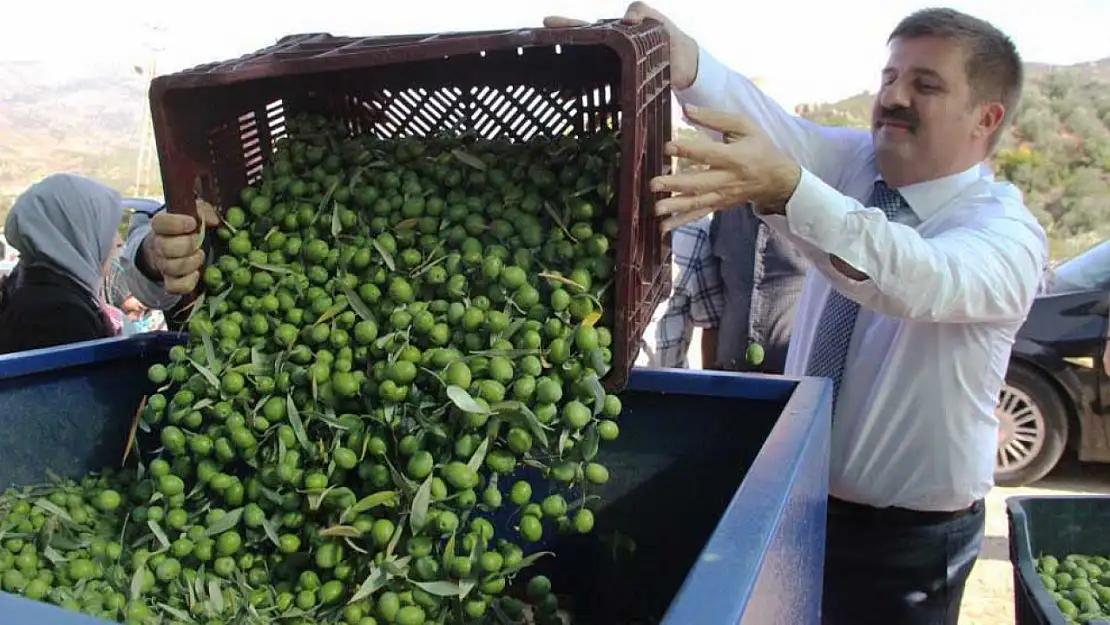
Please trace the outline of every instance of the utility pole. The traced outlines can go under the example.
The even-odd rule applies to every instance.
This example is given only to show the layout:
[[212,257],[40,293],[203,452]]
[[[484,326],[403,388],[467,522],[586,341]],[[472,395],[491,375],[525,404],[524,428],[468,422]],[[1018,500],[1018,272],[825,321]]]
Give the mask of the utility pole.
[[139,136],[139,149],[137,158],[134,191],[135,196],[145,197],[150,189],[150,179],[155,159],[155,149],[153,137],[153,129],[148,95],[150,83],[157,74],[158,57],[165,48],[161,40],[166,30],[163,25],[148,22],[144,24],[148,37],[144,45],[145,67],[136,65],[134,70],[143,77],[143,96],[141,100]]

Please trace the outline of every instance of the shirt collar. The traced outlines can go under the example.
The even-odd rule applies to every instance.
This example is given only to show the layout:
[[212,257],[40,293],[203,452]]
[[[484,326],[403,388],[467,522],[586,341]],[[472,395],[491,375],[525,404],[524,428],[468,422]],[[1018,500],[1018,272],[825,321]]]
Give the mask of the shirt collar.
[[[986,163],[979,163],[962,172],[937,179],[914,184],[897,189],[917,217],[923,222],[931,217],[968,186],[982,178],[993,178],[993,173]],[[876,182],[882,179],[881,174],[876,176]]]

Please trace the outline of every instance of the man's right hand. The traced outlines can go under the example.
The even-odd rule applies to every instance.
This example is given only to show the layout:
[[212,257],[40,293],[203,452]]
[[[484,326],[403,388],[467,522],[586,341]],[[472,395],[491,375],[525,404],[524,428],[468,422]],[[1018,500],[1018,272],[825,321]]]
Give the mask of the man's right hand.
[[[699,49],[696,41],[681,30],[662,13],[642,2],[632,2],[626,11],[623,21],[632,24],[638,23],[645,19],[653,19],[663,23],[670,40],[670,55],[672,88],[676,90],[683,90],[691,86],[697,78]],[[549,16],[544,19],[544,26],[548,28],[562,28],[588,25],[587,21],[560,16]]]
[[[192,292],[200,278],[200,273],[205,261],[205,254],[200,248],[197,220],[190,216],[161,212],[153,217],[150,223],[151,231],[143,241],[141,251],[145,265],[161,275],[166,292],[183,295]],[[222,222],[215,208],[203,201],[197,200],[197,211],[208,228],[214,228]]]

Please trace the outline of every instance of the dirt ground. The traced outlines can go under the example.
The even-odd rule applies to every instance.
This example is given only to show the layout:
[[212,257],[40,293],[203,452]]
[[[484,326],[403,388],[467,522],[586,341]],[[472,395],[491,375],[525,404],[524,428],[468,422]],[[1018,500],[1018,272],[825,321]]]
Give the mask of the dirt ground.
[[1008,526],[1004,501],[1009,497],[1020,495],[1057,495],[1110,494],[1110,467],[1102,465],[1081,465],[1073,460],[1065,459],[1053,473],[1033,487],[1019,488],[997,488],[988,496],[986,534],[984,546],[967,587],[961,610],[960,625],[1012,625],[1014,621],[1013,572],[1009,559]]

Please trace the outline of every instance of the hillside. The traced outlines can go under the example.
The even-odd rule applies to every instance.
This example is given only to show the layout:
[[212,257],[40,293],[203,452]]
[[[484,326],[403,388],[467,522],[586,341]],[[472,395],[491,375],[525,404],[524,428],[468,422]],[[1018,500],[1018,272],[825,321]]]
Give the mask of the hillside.
[[147,106],[146,87],[140,76],[126,68],[97,70],[89,75],[63,77],[49,66],[37,63],[0,61],[0,211],[31,182],[54,171],[72,171],[96,176],[107,183],[125,190],[134,184],[143,107]]
[[[997,175],[1015,183],[1024,191],[1028,204],[1051,235],[1055,257],[1067,257],[1110,235],[1110,58],[1069,66],[1028,65],[1023,101],[1012,128],[1004,139],[993,161]],[[863,93],[839,102],[799,107],[803,116],[828,125],[868,127],[874,94]]]

